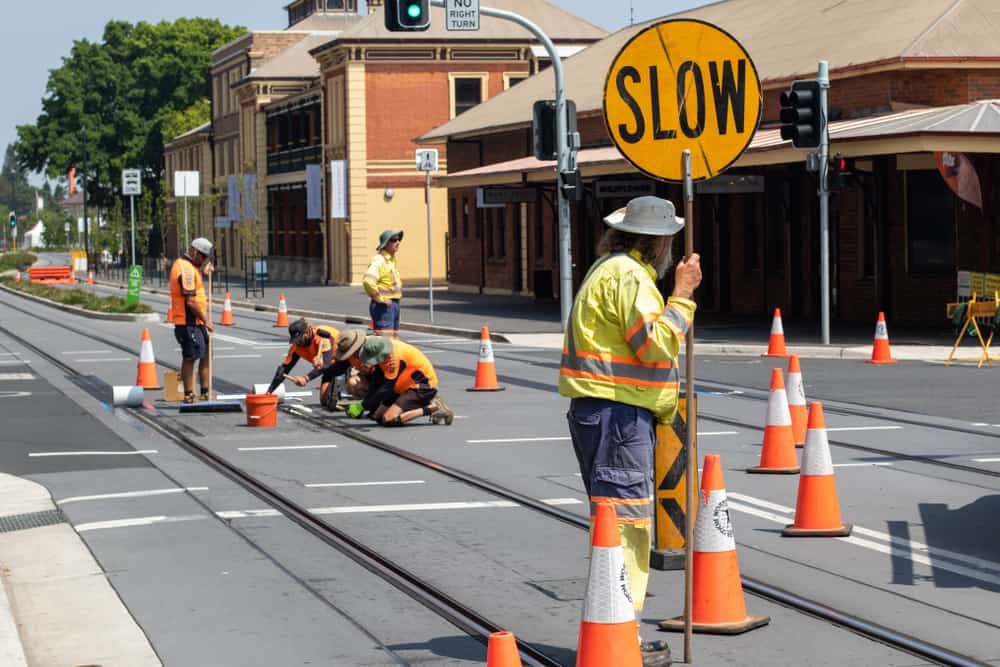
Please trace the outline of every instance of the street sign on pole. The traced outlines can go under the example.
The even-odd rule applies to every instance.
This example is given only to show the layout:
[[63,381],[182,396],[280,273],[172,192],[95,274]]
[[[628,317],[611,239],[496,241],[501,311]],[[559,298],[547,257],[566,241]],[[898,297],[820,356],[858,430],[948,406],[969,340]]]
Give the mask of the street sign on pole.
[[479,0],[445,0],[446,28],[449,31],[478,31],[480,28],[480,4]]
[[[757,128],[762,110],[762,94],[757,71],[748,53],[732,36],[717,27],[701,21],[682,19],[661,21],[640,31],[618,52],[606,77],[604,93],[604,114],[607,131],[624,157],[642,172],[658,180],[683,183],[685,259],[694,253],[694,182],[713,178],[731,166],[748,147]],[[689,518],[684,524],[685,598],[683,622],[669,625],[684,632],[684,662],[692,662],[693,555],[692,548],[694,525],[689,511],[696,506],[697,475],[694,324],[687,330],[685,351],[686,433],[684,449],[686,497],[683,509]]]
[[126,169],[122,171],[122,194],[126,196],[141,196],[141,171],[138,169]]
[[715,176],[731,166],[750,144],[763,111],[761,88],[756,68],[746,50],[730,35],[718,27],[696,20],[678,19],[662,21],[639,32],[620,50],[610,69],[604,86],[604,115],[609,134],[625,158],[639,170],[657,179],[673,182],[683,182],[682,154],[685,149],[692,151],[692,180],[701,181]]
[[438,149],[417,149],[416,154],[416,169],[425,173],[425,195],[427,230],[428,285],[429,320],[433,325],[434,321],[433,267],[432,251],[431,195],[430,197],[431,172],[438,170]]
[[199,180],[199,172],[195,171],[174,171],[174,183],[175,197],[182,197],[184,200],[184,250],[188,247],[189,242],[188,221],[188,198],[199,196],[200,183]]
[[126,305],[133,306],[139,304],[141,296],[141,290],[143,274],[143,266],[133,264],[130,268],[127,288]]

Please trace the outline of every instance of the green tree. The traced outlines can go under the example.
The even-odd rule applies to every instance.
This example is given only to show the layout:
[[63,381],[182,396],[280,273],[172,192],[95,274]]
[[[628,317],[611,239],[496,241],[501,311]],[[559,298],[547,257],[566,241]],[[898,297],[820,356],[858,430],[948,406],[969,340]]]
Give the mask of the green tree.
[[12,209],[17,213],[18,217],[27,216],[36,210],[36,189],[28,183],[27,172],[18,162],[15,147],[12,143],[6,148],[2,170],[0,174],[0,200],[8,211]]
[[166,116],[161,132],[164,145],[168,143],[178,136],[209,122],[211,111],[211,103],[208,97],[198,100],[186,109],[179,111],[175,111]]

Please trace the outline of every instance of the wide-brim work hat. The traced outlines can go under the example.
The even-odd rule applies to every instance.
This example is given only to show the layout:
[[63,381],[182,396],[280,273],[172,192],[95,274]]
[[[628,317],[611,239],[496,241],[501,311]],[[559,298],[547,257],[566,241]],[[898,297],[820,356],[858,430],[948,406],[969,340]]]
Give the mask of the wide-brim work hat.
[[338,340],[335,354],[335,358],[339,361],[345,361],[357,354],[364,344],[366,336],[364,332],[359,330],[350,330],[342,332]]
[[652,196],[643,196],[631,200],[626,207],[617,210],[608,216],[604,218],[605,223],[613,229],[634,234],[654,236],[673,236],[682,230],[685,223],[684,219],[676,216],[674,205],[668,200]]
[[369,366],[374,366],[380,364],[390,356],[392,349],[392,342],[386,338],[375,336],[370,336],[365,341],[358,354],[360,361]]
[[379,244],[375,250],[379,251],[383,250],[385,246],[395,238],[402,240],[404,235],[404,231],[385,230],[380,235],[379,240]]

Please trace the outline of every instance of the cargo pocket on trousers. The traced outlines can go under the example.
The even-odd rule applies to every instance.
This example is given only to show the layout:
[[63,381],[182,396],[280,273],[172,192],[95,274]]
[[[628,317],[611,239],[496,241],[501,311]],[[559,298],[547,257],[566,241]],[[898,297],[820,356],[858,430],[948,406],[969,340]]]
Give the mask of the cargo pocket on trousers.
[[[635,470],[600,466],[595,469],[593,476],[591,495],[598,497],[606,497],[626,499],[648,499],[651,494],[651,484],[648,473]],[[620,518],[630,512],[624,508],[616,507]]]

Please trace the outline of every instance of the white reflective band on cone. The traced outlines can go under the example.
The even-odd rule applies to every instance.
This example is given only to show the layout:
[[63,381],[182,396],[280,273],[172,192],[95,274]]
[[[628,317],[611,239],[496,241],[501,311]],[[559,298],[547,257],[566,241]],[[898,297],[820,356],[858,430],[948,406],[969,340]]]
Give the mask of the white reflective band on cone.
[[768,412],[766,426],[783,426],[792,424],[788,404],[786,393],[784,389],[771,390],[768,402]]
[[151,342],[149,341],[143,341],[141,345],[140,358],[140,363],[155,363],[155,359]]
[[876,326],[875,335],[875,340],[888,340],[887,327],[885,321],[879,321]]
[[635,615],[623,553],[621,547],[593,547],[586,596],[583,608],[582,622],[600,624],[617,624],[635,621]]
[[489,339],[481,341],[479,358],[481,362],[485,362],[494,363],[494,355],[491,341]]
[[780,317],[774,317],[772,323],[771,335],[775,335],[779,334],[783,335],[783,330],[782,321]]
[[801,475],[814,476],[828,476],[834,474],[826,429],[810,429],[807,433],[801,467]]
[[694,551],[703,552],[726,552],[735,550],[735,539],[727,502],[725,490],[715,490],[708,493],[706,503],[706,496],[704,492],[700,492],[700,504],[697,515],[694,538]]
[[789,405],[806,405],[806,398],[804,392],[804,388],[801,373],[790,373],[787,375],[786,396]]

